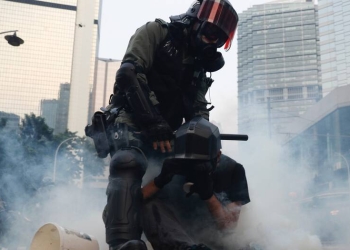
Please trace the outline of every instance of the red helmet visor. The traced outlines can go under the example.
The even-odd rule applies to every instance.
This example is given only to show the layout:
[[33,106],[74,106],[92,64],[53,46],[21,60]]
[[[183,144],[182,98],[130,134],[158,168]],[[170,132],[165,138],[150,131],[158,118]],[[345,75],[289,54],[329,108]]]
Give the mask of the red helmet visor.
[[206,21],[214,24],[220,28],[227,36],[227,40],[224,48],[229,49],[237,27],[238,21],[238,16],[236,12],[229,2],[225,0],[204,0],[202,3],[197,15],[198,19],[201,21]]

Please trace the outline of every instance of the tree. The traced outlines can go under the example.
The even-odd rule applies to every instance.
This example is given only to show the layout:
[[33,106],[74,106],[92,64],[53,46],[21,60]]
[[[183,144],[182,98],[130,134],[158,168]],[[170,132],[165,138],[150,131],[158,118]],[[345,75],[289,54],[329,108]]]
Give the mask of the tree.
[[20,129],[20,135],[21,143],[23,147],[23,155],[18,155],[18,157],[22,157],[22,170],[26,177],[31,180],[29,181],[36,189],[46,173],[52,165],[53,161],[53,130],[45,123],[45,119],[32,113],[29,115],[26,114],[24,118],[21,122]]
[[[79,137],[74,133],[67,130],[63,133],[56,136],[54,140],[56,147],[65,140],[67,140],[60,148],[58,152],[57,162],[57,178],[63,182],[73,182],[73,181],[81,178],[83,170],[84,172],[84,177],[89,176],[96,176],[104,174],[105,164],[103,159],[97,157],[97,153],[94,147],[93,143],[89,138],[85,137]],[[71,140],[68,140],[67,139],[71,138]]]
[[96,151],[94,144],[94,143],[91,138],[85,137],[82,140],[83,151],[82,160],[83,158],[84,172],[84,176],[86,177],[90,175],[95,176],[103,175],[104,174],[105,166],[106,165],[104,159],[99,158]]
[[42,118],[38,118],[32,114],[30,115],[26,115],[21,124],[19,130],[6,128],[7,121],[2,119],[0,127],[0,187],[2,196],[11,207],[19,205],[30,197],[40,184],[43,174],[43,170],[47,165],[43,159],[43,156],[49,152],[48,142],[52,136],[52,132],[47,126]]

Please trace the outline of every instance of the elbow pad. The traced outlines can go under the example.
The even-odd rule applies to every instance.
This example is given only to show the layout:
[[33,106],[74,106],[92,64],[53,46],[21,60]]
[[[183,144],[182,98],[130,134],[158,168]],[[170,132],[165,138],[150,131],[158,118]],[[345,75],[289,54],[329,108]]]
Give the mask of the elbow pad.
[[158,111],[151,102],[149,98],[150,89],[144,84],[140,85],[139,81],[137,80],[135,66],[130,63],[123,63],[120,68],[117,72],[116,77],[115,89],[114,92],[119,91],[124,92],[126,96],[128,103],[132,110],[135,114],[140,123],[147,125],[161,121],[162,119]]

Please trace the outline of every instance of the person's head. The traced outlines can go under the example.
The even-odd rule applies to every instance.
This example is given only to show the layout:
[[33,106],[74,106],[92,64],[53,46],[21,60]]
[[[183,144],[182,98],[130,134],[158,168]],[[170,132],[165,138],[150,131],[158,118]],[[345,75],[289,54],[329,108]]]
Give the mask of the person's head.
[[208,72],[213,72],[218,70],[223,67],[224,63],[221,53],[217,52],[217,49],[223,46],[227,52],[230,48],[238,23],[238,15],[228,0],[195,0],[186,13],[178,16],[174,16],[170,17],[172,22],[180,22],[191,26],[190,33],[190,40],[196,56],[202,59],[206,65],[205,66]]

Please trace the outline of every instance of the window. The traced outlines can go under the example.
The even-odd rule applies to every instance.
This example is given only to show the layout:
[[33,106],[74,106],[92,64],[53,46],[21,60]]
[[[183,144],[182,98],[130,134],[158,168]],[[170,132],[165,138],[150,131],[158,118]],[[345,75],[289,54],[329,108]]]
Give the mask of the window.
[[317,86],[307,86],[307,97],[310,98],[318,98],[319,96],[319,86],[315,85]]
[[261,103],[265,101],[264,94],[264,90],[260,90],[256,91],[256,101],[257,103]]
[[289,100],[294,99],[301,99],[303,98],[303,94],[302,87],[289,87],[288,90],[288,98]]
[[270,100],[283,100],[283,88],[277,88],[273,89],[269,89],[269,92]]

